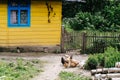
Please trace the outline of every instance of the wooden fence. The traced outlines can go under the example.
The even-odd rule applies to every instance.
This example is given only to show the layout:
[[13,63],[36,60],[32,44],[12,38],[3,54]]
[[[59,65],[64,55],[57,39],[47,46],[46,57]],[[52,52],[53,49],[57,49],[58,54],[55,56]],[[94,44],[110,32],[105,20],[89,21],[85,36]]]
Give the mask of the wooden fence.
[[103,51],[107,48],[105,47],[111,46],[119,48],[117,49],[120,50],[120,33],[118,32],[69,32],[69,33],[65,31],[64,32],[62,40],[63,40],[62,42],[64,52],[65,51],[72,50],[81,49],[81,52],[84,53],[100,53],[105,52]]

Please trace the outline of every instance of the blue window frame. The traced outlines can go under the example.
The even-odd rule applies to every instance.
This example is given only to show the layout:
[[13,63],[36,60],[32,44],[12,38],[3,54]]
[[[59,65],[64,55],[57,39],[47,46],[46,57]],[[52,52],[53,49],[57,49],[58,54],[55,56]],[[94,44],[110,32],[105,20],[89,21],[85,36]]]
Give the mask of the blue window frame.
[[8,3],[8,26],[11,27],[29,27],[30,25],[30,0],[9,0]]

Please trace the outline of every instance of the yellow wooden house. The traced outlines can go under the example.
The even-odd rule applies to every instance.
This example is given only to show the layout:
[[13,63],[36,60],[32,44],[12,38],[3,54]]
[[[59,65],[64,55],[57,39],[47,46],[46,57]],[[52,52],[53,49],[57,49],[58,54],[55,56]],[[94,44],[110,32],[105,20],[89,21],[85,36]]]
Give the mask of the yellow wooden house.
[[0,0],[0,47],[10,47],[8,48],[15,47],[39,47],[43,46],[46,47],[57,46],[61,44],[61,24],[62,6],[62,1],[60,0]]

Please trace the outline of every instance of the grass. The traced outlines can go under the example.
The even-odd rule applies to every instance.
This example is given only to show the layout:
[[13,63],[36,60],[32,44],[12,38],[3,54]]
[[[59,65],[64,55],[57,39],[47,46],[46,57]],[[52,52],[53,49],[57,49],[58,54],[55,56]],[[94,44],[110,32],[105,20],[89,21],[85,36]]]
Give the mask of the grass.
[[42,72],[41,68],[40,68],[42,64],[41,61],[37,60],[25,60],[21,58],[17,58],[16,60],[11,60],[1,59],[0,62],[0,80],[30,80],[28,79],[32,78],[39,73]]
[[71,72],[65,72],[63,71],[59,74],[60,80],[90,80],[92,79],[79,75],[75,74]]

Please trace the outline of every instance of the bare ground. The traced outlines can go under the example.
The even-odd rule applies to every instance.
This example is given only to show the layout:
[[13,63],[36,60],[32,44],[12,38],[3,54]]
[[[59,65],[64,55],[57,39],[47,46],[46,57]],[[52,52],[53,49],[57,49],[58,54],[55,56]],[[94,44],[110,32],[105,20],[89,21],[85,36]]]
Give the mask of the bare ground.
[[[72,68],[64,68],[61,63],[60,60],[61,62],[61,57],[65,54],[49,54],[41,53],[43,54],[37,53],[22,53],[20,54],[16,53],[18,54],[13,53],[9,54],[11,53],[0,53],[1,57],[0,55],[0,58],[14,58],[18,57],[18,56],[23,58],[26,59],[38,59],[46,62],[48,63],[45,63],[43,68],[43,72],[42,72],[36,76],[32,79],[30,80],[59,80],[59,73],[62,71],[72,72],[83,75],[88,76],[90,76],[90,72],[85,70],[80,69],[80,67]],[[83,60],[87,60],[88,56],[86,55],[75,55],[73,52],[72,54],[74,59],[78,60],[79,62]]]
[[[65,54],[53,54],[49,55],[43,56],[38,59],[42,60],[47,61],[47,64],[45,64],[44,71],[44,72],[39,74],[39,75],[32,79],[33,80],[59,80],[59,73],[62,71],[72,72],[83,75],[88,76],[90,76],[90,72],[85,70],[80,69],[79,67],[73,68],[64,68],[61,63],[61,61],[60,63],[61,57]],[[73,58],[79,61],[86,60],[88,58],[87,55],[73,55]]]

